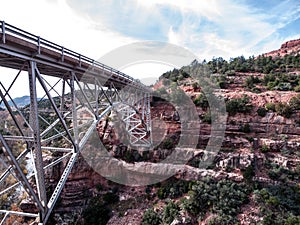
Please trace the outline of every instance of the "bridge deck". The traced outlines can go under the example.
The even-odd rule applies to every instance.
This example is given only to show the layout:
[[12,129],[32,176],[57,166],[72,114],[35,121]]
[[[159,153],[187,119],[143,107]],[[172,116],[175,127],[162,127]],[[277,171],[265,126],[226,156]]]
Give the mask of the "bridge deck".
[[[79,77],[80,77],[86,81],[90,79],[92,83],[92,78],[97,77],[103,82],[103,86],[107,83],[114,83],[115,87],[119,89],[127,85],[132,85],[139,89],[147,89],[147,87],[135,79],[119,71],[73,51],[51,42],[29,33],[13,26],[0,22],[0,66],[19,70],[26,60],[33,60],[38,63],[41,74],[58,77],[66,77],[69,71],[73,71]],[[25,66],[24,70],[28,70]]]

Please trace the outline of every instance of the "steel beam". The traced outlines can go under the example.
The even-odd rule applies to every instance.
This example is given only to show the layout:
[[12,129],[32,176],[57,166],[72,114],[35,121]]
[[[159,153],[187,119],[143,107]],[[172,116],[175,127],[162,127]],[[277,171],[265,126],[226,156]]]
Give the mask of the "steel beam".
[[[41,140],[39,123],[38,114],[37,93],[36,88],[36,71],[35,73],[36,64],[33,60],[28,63],[30,64],[29,75],[30,99],[30,120],[31,126],[33,130],[33,134],[34,140],[32,148],[32,154],[34,158],[35,171],[35,175],[39,199],[44,208],[45,207],[47,203],[47,197],[46,193],[44,173],[43,166],[43,162],[41,144]],[[43,218],[45,213],[46,213],[44,209],[41,216],[41,220]]]

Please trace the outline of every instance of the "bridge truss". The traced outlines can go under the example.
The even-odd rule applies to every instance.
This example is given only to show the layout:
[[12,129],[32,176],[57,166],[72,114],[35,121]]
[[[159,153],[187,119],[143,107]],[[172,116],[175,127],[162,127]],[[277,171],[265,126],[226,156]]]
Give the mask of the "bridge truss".
[[[0,135],[0,146],[2,150],[0,154],[0,207],[0,224],[8,224],[9,220],[22,218],[29,222],[31,217],[33,223],[46,224],[70,173],[80,153],[89,137],[95,130],[99,120],[114,110],[124,125],[129,143],[133,146],[151,147],[151,133],[150,102],[151,91],[140,82],[119,71],[70,50],[10,25],[0,22],[0,67],[15,69],[6,74],[0,70],[1,77],[15,73],[8,85],[0,81],[0,100],[10,119],[3,122]],[[25,86],[29,91],[29,102],[27,106],[21,107],[13,100],[14,88],[21,78],[22,82],[26,76]],[[62,162],[66,165],[55,188],[51,190],[46,188],[47,173]],[[38,92],[43,92],[43,98],[38,98]],[[12,205],[13,200],[17,201],[16,205]],[[29,205],[34,207],[28,210]],[[22,205],[27,206],[22,209]]]

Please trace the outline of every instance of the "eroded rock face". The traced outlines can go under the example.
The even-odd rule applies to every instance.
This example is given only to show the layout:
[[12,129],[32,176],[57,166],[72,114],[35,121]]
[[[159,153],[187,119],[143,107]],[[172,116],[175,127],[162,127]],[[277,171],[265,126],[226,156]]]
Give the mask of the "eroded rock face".
[[296,39],[298,40],[294,40],[288,41],[282,44],[280,49],[272,51],[268,53],[262,54],[266,57],[270,56],[273,57],[282,57],[288,54],[296,54],[300,52],[300,39]]
[[[57,212],[73,212],[78,211],[79,213],[86,204],[87,200],[93,196],[93,190],[97,185],[102,183],[106,183],[106,180],[93,170],[85,161],[83,157],[79,157],[70,174],[67,181],[61,194],[60,199],[55,210]],[[48,173],[46,177],[47,181],[47,190],[53,190],[59,178],[58,168],[54,167]],[[61,173],[65,166],[63,162],[59,168]]]
[[264,154],[244,153],[227,153],[229,154],[220,153],[220,158],[217,164],[217,167],[226,168],[226,167],[244,169],[250,165],[254,165],[259,167],[263,166],[266,160],[266,158]]

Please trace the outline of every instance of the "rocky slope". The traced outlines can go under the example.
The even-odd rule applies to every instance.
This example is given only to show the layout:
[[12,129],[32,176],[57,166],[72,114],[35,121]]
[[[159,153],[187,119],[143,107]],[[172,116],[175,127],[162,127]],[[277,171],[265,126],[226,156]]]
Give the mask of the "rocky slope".
[[[199,138],[193,149],[178,148],[178,142],[181,138],[183,125],[181,122],[175,107],[170,102],[159,99],[153,99],[152,108],[153,129],[155,148],[145,153],[127,146],[121,142],[113,128],[113,123],[109,120],[103,120],[99,125],[99,135],[102,141],[114,158],[109,165],[121,165],[132,173],[141,172],[146,174],[142,182],[147,183],[147,175],[162,174],[168,171],[178,179],[188,181],[200,180],[204,177],[213,177],[217,180],[231,180],[237,183],[244,183],[247,178],[243,172],[252,166],[255,173],[251,175],[251,181],[262,186],[287,184],[293,186],[299,184],[299,174],[297,175],[300,159],[300,115],[299,108],[293,110],[288,116],[275,109],[275,106],[285,103],[290,106],[292,98],[297,98],[298,94],[295,90],[297,80],[300,74],[299,67],[282,72],[289,78],[277,82],[288,83],[290,77],[296,77],[296,81],[291,81],[289,90],[282,90],[271,87],[263,82],[270,74],[254,71],[248,72],[235,71],[233,75],[215,73],[215,77],[222,79],[224,86],[214,94],[224,97],[226,102],[246,96],[252,107],[243,112],[228,113],[222,146],[214,157],[208,169],[197,168],[207,155],[205,148],[211,135],[211,123],[206,117],[208,108],[197,105],[195,100],[201,95],[201,87],[194,84],[198,81],[190,77],[178,80],[179,73],[175,78],[177,85],[195,104],[197,115],[200,123]],[[85,163],[83,158],[80,158],[72,172],[64,190],[54,216],[55,221],[65,221],[83,223],[82,212],[89,204],[91,197],[101,198],[105,194],[113,192],[119,196],[119,202],[110,204],[111,216],[107,224],[141,224],[145,210],[153,205],[157,212],[162,212],[166,204],[157,197],[159,188],[155,186],[145,187],[129,187],[113,183],[103,178]],[[255,224],[263,220],[264,216],[258,209],[260,206],[256,200],[254,192],[249,195],[249,202],[241,207],[241,212],[236,216],[240,224]],[[287,54],[300,52],[300,39],[284,43],[279,50],[264,54],[263,56],[281,57]],[[186,165],[177,165],[160,162],[177,151],[190,157]],[[172,224],[206,224],[215,215],[208,212],[201,221],[191,217],[193,223],[185,223],[174,220]],[[171,90],[163,78],[153,87],[157,91],[165,88],[169,94]],[[50,171],[49,176],[49,189],[56,178],[56,171]],[[256,77],[261,81],[250,87],[247,84],[250,77]],[[107,176],[113,175],[113,171],[108,169],[105,172]],[[181,210],[182,218],[187,218],[185,210]],[[274,109],[267,107],[272,102]],[[258,112],[263,108],[263,115]],[[187,194],[180,198],[188,198]],[[179,202],[179,196],[174,202]],[[188,67],[193,68],[195,64]],[[72,213],[77,214],[75,218]],[[281,171],[291,171],[286,173]]]

